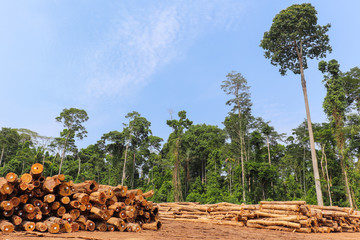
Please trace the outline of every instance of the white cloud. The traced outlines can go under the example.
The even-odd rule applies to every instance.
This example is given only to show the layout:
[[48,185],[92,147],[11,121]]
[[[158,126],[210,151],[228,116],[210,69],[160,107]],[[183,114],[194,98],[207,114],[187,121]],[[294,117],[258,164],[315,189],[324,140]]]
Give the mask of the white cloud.
[[87,92],[92,96],[126,96],[147,84],[151,76],[164,66],[176,58],[182,56],[196,39],[200,35],[214,28],[230,28],[238,21],[242,7],[237,1],[187,1],[182,1],[146,4],[140,9],[125,10],[120,7],[117,15],[113,19],[107,35],[102,37],[101,44],[96,47],[88,57],[89,63],[86,68],[88,73],[88,83]]

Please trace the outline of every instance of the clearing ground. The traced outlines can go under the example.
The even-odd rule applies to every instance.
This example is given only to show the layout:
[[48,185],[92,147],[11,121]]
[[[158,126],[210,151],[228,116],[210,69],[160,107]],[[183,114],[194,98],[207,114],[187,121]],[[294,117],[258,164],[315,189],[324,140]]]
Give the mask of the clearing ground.
[[63,234],[51,234],[47,233],[39,235],[31,235],[21,232],[6,234],[0,233],[0,240],[55,240],[63,239],[86,240],[149,240],[153,239],[157,240],[188,239],[238,239],[253,240],[257,239],[270,240],[322,240],[326,239],[333,240],[341,240],[360,239],[360,233],[330,233],[326,234],[320,233],[312,233],[308,234],[300,233],[282,232],[270,230],[231,226],[211,224],[174,221],[165,220],[160,231],[143,231],[139,233],[123,232],[89,232],[85,231]]

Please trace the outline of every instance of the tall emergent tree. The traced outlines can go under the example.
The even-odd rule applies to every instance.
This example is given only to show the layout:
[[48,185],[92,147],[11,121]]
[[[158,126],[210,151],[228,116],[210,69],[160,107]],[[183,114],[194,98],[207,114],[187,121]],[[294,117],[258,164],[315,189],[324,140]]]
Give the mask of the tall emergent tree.
[[63,149],[58,174],[62,173],[61,172],[63,161],[64,160],[67,147],[67,146],[70,140],[74,141],[75,136],[79,139],[83,139],[86,136],[87,132],[85,128],[82,124],[84,122],[88,120],[89,118],[86,111],[81,109],[73,108],[67,109],[65,108],[56,119],[57,122],[62,122],[64,127],[63,131],[60,133],[60,137],[58,140],[62,143]]
[[246,122],[246,118],[250,113],[252,104],[250,98],[249,87],[247,84],[247,80],[239,73],[233,71],[227,75],[227,79],[223,81],[221,87],[227,95],[232,95],[232,98],[226,102],[226,104],[232,106],[232,112],[237,114],[238,121],[237,140],[240,151],[240,156],[242,176],[242,181],[243,201],[246,202],[245,187],[245,179],[244,156],[246,151],[245,144],[245,134],[246,128],[245,124]]
[[347,163],[345,157],[345,136],[344,129],[345,117],[345,113],[347,106],[347,101],[345,91],[345,83],[343,79],[339,68],[340,66],[337,61],[333,59],[328,62],[323,61],[319,62],[319,70],[323,73],[327,73],[329,74],[324,76],[324,80],[327,91],[323,104],[323,107],[325,112],[334,125],[335,133],[335,137],[336,143],[339,153],[340,164],[342,171],[344,179],[346,191],[346,198],[352,208],[353,206],[353,202],[352,195],[350,189],[347,170]]
[[182,111],[178,112],[179,120],[167,120],[167,125],[174,129],[171,138],[172,136],[175,140],[174,155],[175,160],[174,163],[173,176],[174,194],[174,198],[175,202],[183,200],[182,199],[181,181],[180,178],[180,155],[179,157],[182,137],[184,129],[188,129],[192,124],[193,122],[188,119],[186,115],[186,111]]
[[317,25],[317,12],[313,6],[307,2],[303,4],[295,4],[282,11],[276,15],[269,31],[265,33],[260,45],[265,51],[265,57],[271,59],[271,65],[280,66],[279,70],[281,75],[285,75],[287,70],[291,70],[294,74],[301,74],[301,81],[305,104],[307,119],[312,159],[318,205],[323,205],[322,195],[315,149],[314,140],[309,108],[304,70],[308,67],[307,62],[307,58],[313,59],[325,57],[327,52],[332,50],[329,44],[329,38],[327,34],[330,24],[323,26]]

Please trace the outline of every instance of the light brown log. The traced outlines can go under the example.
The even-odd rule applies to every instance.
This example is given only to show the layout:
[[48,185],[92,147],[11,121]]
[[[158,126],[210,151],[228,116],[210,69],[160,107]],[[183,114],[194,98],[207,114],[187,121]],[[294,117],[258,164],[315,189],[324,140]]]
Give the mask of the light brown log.
[[142,229],[147,230],[152,230],[156,231],[160,229],[162,225],[160,221],[156,221],[151,223],[146,223],[142,224]]
[[65,233],[70,233],[72,232],[72,228],[71,224],[65,221],[61,226],[60,224],[60,232]]
[[14,226],[14,225],[6,220],[0,220],[0,230],[3,232],[9,233],[13,232],[15,227]]
[[87,210],[87,205],[85,205],[81,204],[79,208],[80,211],[83,212]]
[[81,204],[85,205],[88,204],[90,199],[89,200],[89,195],[85,193],[76,193],[73,195],[73,199],[74,199],[78,200]]
[[51,193],[55,190],[53,189],[60,184],[60,181],[55,181],[57,180],[53,177],[47,177],[44,182],[42,188],[45,191]]
[[105,204],[106,200],[106,194],[102,191],[99,191],[91,193],[89,197],[90,201],[96,203],[101,204]]
[[70,198],[67,196],[65,196],[60,199],[60,200],[62,204],[66,205],[70,203]]
[[70,206],[74,208],[79,208],[81,204],[80,203],[78,200],[72,200],[74,201],[70,201]]
[[71,223],[75,220],[73,216],[74,215],[68,214],[70,213],[66,213],[62,215],[62,218],[63,220],[68,222]]
[[54,202],[56,198],[54,194],[48,194],[44,196],[44,202],[49,203],[50,203]]
[[96,227],[95,223],[93,221],[89,220],[87,220],[85,224],[86,226],[86,230],[90,231],[94,231]]
[[98,190],[99,189],[99,185],[96,181],[90,180],[80,183],[74,184],[72,187],[74,193],[85,193],[89,194]]
[[76,222],[72,222],[71,224],[72,232],[78,232],[80,227],[80,225]]
[[43,202],[39,199],[31,198],[29,202],[35,207],[37,207],[41,208],[43,206]]
[[42,207],[41,206],[41,211],[43,215],[49,215],[50,213],[50,208],[48,204],[49,203],[44,203]]
[[25,231],[34,231],[35,229],[35,223],[31,221],[23,221],[21,224],[21,225]]
[[260,210],[267,209],[277,210],[294,211],[299,211],[300,209],[299,205],[282,205],[272,204],[274,205],[268,204],[263,204],[260,206]]
[[18,181],[18,177],[16,173],[11,172],[7,173],[7,174],[5,178],[7,181],[7,182],[12,183],[16,182]]
[[248,220],[247,223],[250,224],[248,223],[260,224],[268,226],[272,226],[276,225],[288,227],[295,228],[301,228],[301,224],[297,223],[295,223],[287,221],[275,221],[257,220]]
[[57,216],[62,217],[66,212],[66,208],[64,206],[60,206],[57,210],[56,212]]
[[260,210],[261,212],[270,213],[284,215],[300,215],[301,213],[297,211],[280,210],[270,209],[262,209]]
[[24,190],[28,189],[28,183],[21,182],[19,185],[19,187],[22,191],[26,191]]
[[141,228],[139,224],[135,223],[127,223],[126,227],[127,231],[132,232],[140,232],[141,230]]
[[107,228],[107,231],[111,232],[115,231],[116,228],[114,228],[116,227],[110,224],[106,224]]
[[29,204],[25,204],[23,208],[24,211],[28,213],[33,213],[35,211],[35,207],[33,205],[28,203]]
[[32,165],[30,171],[31,174],[35,176],[41,175],[43,171],[43,165],[39,163],[36,163]]
[[69,213],[73,216],[73,219],[77,219],[80,215],[81,214],[79,210],[80,209],[72,209],[72,211],[71,209]]
[[271,205],[306,205],[306,201],[260,201],[261,206],[262,205],[264,204]]
[[346,207],[330,206],[324,206],[310,205],[309,207],[312,209],[316,209],[332,211],[336,211],[345,212],[351,214],[355,211],[353,210],[355,209]]
[[28,173],[25,173],[20,177],[21,181],[21,182],[26,183],[28,184],[32,182],[32,175]]
[[46,224],[42,222],[37,222],[35,225],[35,229],[41,232],[43,232],[47,231],[47,227],[48,228]]
[[14,206],[13,205],[11,202],[12,201],[2,201],[0,204],[1,209],[3,209],[5,211],[11,211],[9,210],[13,209]]
[[62,182],[58,187],[58,194],[61,196],[66,197],[64,196],[69,196],[73,193],[72,190],[72,185],[71,187],[72,183],[70,182]]
[[32,183],[28,183],[27,189],[31,191],[35,188],[34,184]]
[[13,196],[10,200],[10,204],[11,203],[13,207],[17,207],[21,202],[19,198],[14,196],[14,198]]
[[64,224],[64,220],[60,218],[55,216],[52,216],[48,218],[47,221],[55,222],[56,223],[60,225]]
[[48,232],[54,234],[59,233],[60,229],[60,225],[58,223],[46,220],[45,222],[44,220],[44,223],[47,227]]
[[107,231],[107,227],[106,223],[102,222],[97,222],[96,225],[96,229],[102,232],[103,232]]
[[147,192],[142,194],[143,197],[146,198],[152,197],[154,194],[154,190],[151,190]]
[[22,222],[22,218],[21,217],[16,215],[12,215],[11,218],[13,224],[16,225],[16,226],[21,224]]

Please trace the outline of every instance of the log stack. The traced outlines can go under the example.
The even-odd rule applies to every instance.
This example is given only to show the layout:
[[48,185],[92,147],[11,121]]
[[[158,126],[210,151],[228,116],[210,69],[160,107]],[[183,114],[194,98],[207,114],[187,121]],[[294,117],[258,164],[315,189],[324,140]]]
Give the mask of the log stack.
[[99,185],[96,181],[90,180],[80,183],[75,184],[71,181],[65,181],[65,176],[61,174],[50,177],[46,177],[42,176],[43,170],[43,164],[36,163],[31,168],[30,173],[26,173],[19,177],[14,173],[8,173],[5,178],[0,176],[0,230],[4,232],[11,232],[15,230],[36,231],[53,233],[66,232],[75,232],[80,230],[97,231],[125,231],[138,232],[142,230],[158,230],[161,226],[159,219],[159,207],[154,203],[145,199],[153,195],[153,190],[143,193],[140,189],[130,190],[125,186],[118,185],[118,186]]
[[305,201],[261,201],[259,205],[254,205],[222,203],[202,205],[198,203],[179,202],[175,203],[163,203],[159,204],[160,208],[161,219],[168,219],[184,221],[205,222],[211,223],[244,226],[255,228],[269,229],[283,231],[309,233],[313,232],[318,233],[343,232],[356,232],[360,231],[360,212],[349,208],[333,206],[325,206],[307,205]]

